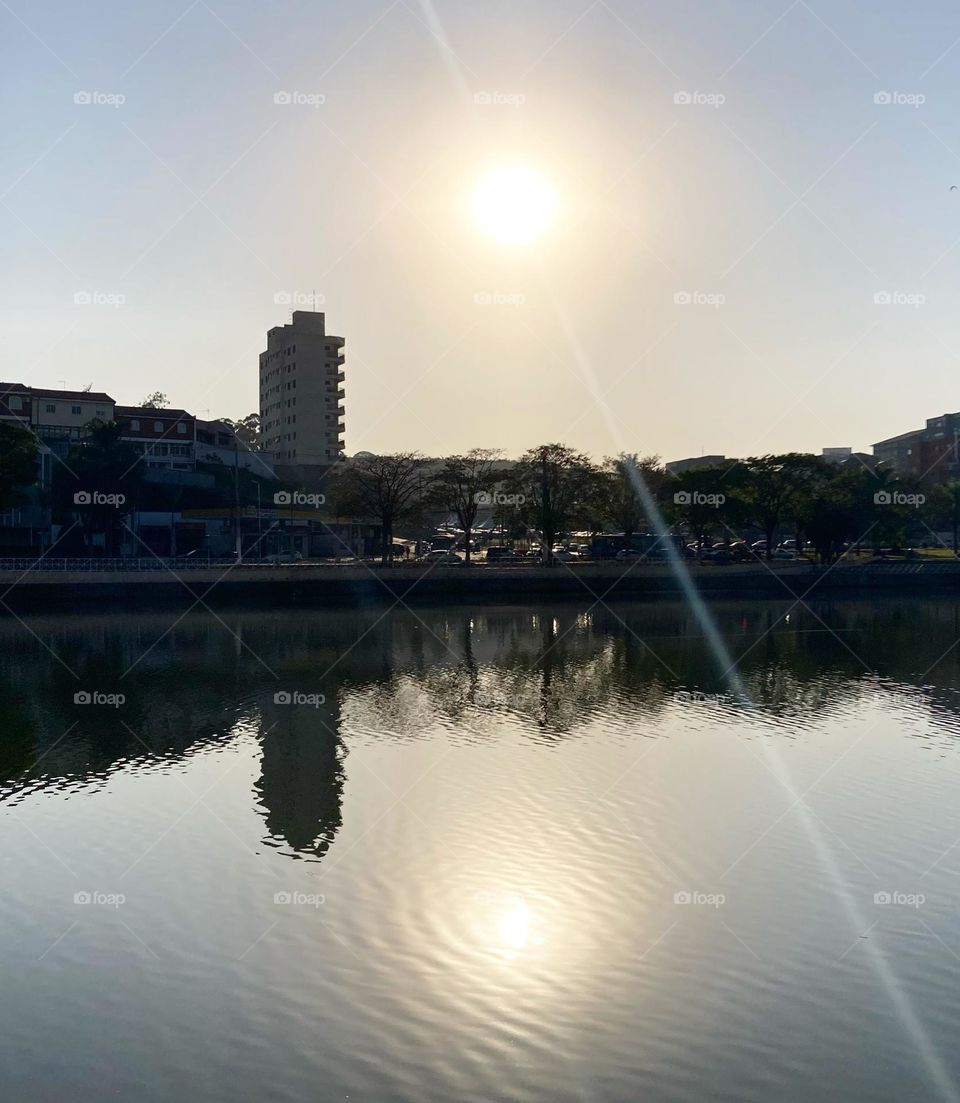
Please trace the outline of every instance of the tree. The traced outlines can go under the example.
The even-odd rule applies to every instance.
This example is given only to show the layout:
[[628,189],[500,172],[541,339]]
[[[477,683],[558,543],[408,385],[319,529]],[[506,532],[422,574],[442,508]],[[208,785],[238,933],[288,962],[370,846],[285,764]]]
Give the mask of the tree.
[[550,443],[528,450],[516,464],[510,481],[524,498],[523,506],[527,517],[540,535],[546,564],[552,562],[552,547],[558,537],[587,515],[596,493],[597,471],[587,456],[559,443]]
[[746,516],[763,530],[766,542],[766,559],[771,559],[775,538],[780,527],[788,517],[792,516],[803,490],[822,481],[829,471],[824,460],[809,454],[789,453],[778,455],[767,455],[745,459],[740,466],[736,483],[737,493],[743,502]]
[[37,439],[33,432],[21,426],[4,423],[0,423],[0,508],[9,508],[20,504],[25,499],[19,489],[34,484],[37,477],[37,467],[38,447]]
[[72,449],[65,464],[56,468],[53,486],[55,502],[60,512],[78,513],[85,535],[103,532],[106,555],[115,555],[123,517],[136,508],[141,497],[143,485],[142,456],[132,445],[122,439],[122,426],[115,422],[96,422],[90,423],[88,435]]
[[658,456],[649,456],[640,460],[636,454],[621,453],[616,457],[607,457],[604,462],[601,505],[603,517],[624,534],[626,549],[632,547],[632,538],[645,521],[649,527],[651,521],[644,506],[640,488],[641,482],[645,483],[649,492],[654,499],[658,496],[666,475]]
[[697,544],[698,555],[702,555],[705,538],[717,524],[726,528],[738,518],[740,502],[735,496],[736,482],[729,465],[723,466],[707,466],[685,470],[666,479],[662,485],[661,496],[670,519],[685,526]]
[[141,402],[140,407],[148,409],[161,409],[168,408],[170,404],[168,397],[164,392],[157,391],[147,395]]
[[496,463],[502,454],[499,450],[483,449],[474,449],[464,455],[454,456],[445,460],[443,467],[435,477],[432,486],[432,495],[443,508],[455,514],[464,534],[466,563],[471,563],[471,535],[480,504],[495,505],[494,492],[499,480],[496,471]]
[[252,413],[239,420],[223,419],[223,423],[230,427],[241,445],[252,451],[260,451],[260,417],[258,413]]
[[932,488],[928,510],[932,523],[937,526],[945,526],[951,530],[954,555],[958,555],[958,536],[960,536],[960,480],[951,480]]
[[394,527],[400,521],[410,516],[424,495],[424,468],[427,461],[418,453],[401,453],[390,455],[364,453],[353,457],[337,474],[335,489],[337,512],[378,517],[382,527],[382,554],[384,565],[392,560]]

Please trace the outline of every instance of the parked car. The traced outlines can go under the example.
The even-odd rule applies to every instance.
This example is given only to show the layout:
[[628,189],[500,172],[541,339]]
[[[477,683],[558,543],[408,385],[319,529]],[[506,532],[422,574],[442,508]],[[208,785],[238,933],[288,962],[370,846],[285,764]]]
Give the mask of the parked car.
[[619,550],[616,554],[616,560],[637,560],[643,558],[643,553],[635,549],[625,549],[627,548]]
[[542,559],[542,549],[530,549],[525,553],[524,558],[527,559]]
[[798,558],[797,553],[793,548],[787,548],[779,545],[771,554],[771,559],[784,560],[795,560]]
[[579,553],[570,549],[556,546],[551,549],[551,555],[556,561],[563,562],[575,561],[580,559]]
[[464,561],[462,557],[452,552],[441,549],[429,552],[421,560],[431,564],[442,565],[463,565]]

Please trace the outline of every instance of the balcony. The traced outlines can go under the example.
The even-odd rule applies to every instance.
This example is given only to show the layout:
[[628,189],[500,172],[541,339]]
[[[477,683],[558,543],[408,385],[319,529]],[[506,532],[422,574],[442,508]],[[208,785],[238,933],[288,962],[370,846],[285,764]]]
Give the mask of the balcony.
[[338,384],[345,382],[345,373],[341,371],[337,373],[337,380]]
[[342,401],[345,397],[345,389],[341,387],[337,392],[337,397],[338,401]]
[[339,404],[337,408],[337,414],[338,420],[342,420],[345,415],[345,404]]
[[345,365],[345,355],[341,353],[338,357],[336,361],[338,365]]

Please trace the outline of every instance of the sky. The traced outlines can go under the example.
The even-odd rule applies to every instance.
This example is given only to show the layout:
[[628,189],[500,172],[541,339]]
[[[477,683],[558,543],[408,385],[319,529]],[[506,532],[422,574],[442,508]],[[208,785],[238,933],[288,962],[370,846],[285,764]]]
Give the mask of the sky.
[[[960,186],[960,8],[943,0],[711,0],[343,0],[0,1],[0,295],[2,378],[40,386],[100,389],[129,404],[158,389],[197,415],[239,417],[257,408],[257,366],[267,330],[318,296],[330,331],[346,338],[346,452],[416,450],[435,455],[493,446],[512,456],[542,442],[562,440],[598,458],[624,450],[673,459],[705,453],[733,456],[848,445],[858,450],[960,406]],[[530,242],[503,242],[477,225],[470,199],[484,175],[512,165],[537,175],[557,202],[550,223]]]

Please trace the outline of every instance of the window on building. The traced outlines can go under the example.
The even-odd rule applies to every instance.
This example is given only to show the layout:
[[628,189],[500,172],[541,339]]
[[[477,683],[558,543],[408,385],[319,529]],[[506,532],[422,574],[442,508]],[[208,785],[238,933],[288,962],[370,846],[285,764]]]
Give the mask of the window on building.
[[45,413],[56,413],[56,405],[49,403],[45,405]]
[[140,424],[139,420],[133,419],[130,424],[131,431],[140,431]]
[[180,434],[185,434],[187,430],[187,425],[183,422],[177,422],[177,432]]
[[74,404],[71,408],[71,414],[77,416],[82,414],[82,407]]
[[154,425],[153,427],[155,432],[163,432],[163,423],[160,421],[154,421]]
[[11,396],[9,400],[9,404],[10,408],[18,410],[22,408],[22,403],[20,398],[16,396]]

